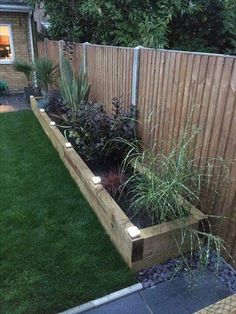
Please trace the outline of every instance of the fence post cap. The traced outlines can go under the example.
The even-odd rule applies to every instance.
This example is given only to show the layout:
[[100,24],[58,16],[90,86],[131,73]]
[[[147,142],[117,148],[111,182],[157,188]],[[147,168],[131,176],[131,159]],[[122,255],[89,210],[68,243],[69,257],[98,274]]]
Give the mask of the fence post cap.
[[83,45],[90,45],[90,43],[88,42],[84,42]]
[[141,45],[134,47],[134,49],[138,49],[145,48]]

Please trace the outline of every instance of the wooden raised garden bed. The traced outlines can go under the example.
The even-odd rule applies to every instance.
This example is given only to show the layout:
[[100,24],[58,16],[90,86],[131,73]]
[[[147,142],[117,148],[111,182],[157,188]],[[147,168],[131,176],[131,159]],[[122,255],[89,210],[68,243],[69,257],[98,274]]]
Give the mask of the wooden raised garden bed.
[[[131,238],[128,232],[129,228],[134,226],[127,216],[101,184],[95,185],[91,179],[95,176],[79,155],[72,147],[68,148],[65,145],[67,141],[56,126],[50,124],[51,120],[47,113],[43,112],[38,108],[37,101],[34,97],[31,97],[31,107],[34,113],[37,118],[56,149],[65,165],[86,199],[94,211],[115,246],[122,256],[125,261],[132,270],[137,270],[151,266],[165,261],[169,258],[178,256],[178,250],[175,241],[181,238],[180,224],[176,221],[172,222],[168,222],[145,228],[140,230],[140,235],[136,238]],[[193,226],[197,228],[200,221],[205,218],[204,214],[196,208],[185,202],[185,205],[191,207],[191,215],[185,220],[185,225]],[[190,249],[190,242],[186,241],[182,252],[188,252]]]

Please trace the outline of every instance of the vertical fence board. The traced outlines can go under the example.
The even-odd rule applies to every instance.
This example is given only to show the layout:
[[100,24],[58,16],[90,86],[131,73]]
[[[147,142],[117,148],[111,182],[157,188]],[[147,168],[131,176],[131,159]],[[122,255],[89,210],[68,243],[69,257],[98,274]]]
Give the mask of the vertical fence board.
[[83,45],[81,44],[77,44],[77,43],[73,45],[73,50],[74,50],[72,63],[73,65],[74,71],[78,74],[80,69],[83,65]]
[[43,41],[38,41],[37,44],[37,56],[39,57],[43,57],[45,56],[44,43]]
[[47,40],[46,42],[45,40],[47,55],[47,57],[53,60],[55,64],[59,63],[59,45],[58,41]]

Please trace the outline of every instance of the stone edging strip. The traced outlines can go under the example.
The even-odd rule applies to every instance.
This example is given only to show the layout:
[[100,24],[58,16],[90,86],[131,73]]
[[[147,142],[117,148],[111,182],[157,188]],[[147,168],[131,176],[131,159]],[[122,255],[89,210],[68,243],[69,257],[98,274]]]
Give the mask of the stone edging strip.
[[136,283],[138,284],[135,284],[126,288],[119,290],[113,293],[109,294],[105,296],[88,302],[81,305],[75,307],[71,309],[58,313],[61,314],[74,314],[81,313],[87,310],[100,306],[128,295],[141,290],[143,289],[143,287],[141,283]]

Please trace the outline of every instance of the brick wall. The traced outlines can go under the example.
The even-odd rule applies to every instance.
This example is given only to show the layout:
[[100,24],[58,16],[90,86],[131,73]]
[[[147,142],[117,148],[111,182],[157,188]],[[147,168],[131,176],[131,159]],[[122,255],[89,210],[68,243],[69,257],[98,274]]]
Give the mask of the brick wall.
[[[0,12],[0,23],[8,23],[12,25],[13,38],[13,42],[15,53],[15,58],[25,59],[26,60],[31,61],[31,51],[29,37],[28,14],[24,13],[10,13]],[[9,64],[0,64],[0,80],[6,80],[9,86],[10,92],[21,91],[27,85],[27,81],[23,74],[17,72],[13,69],[13,65]]]

